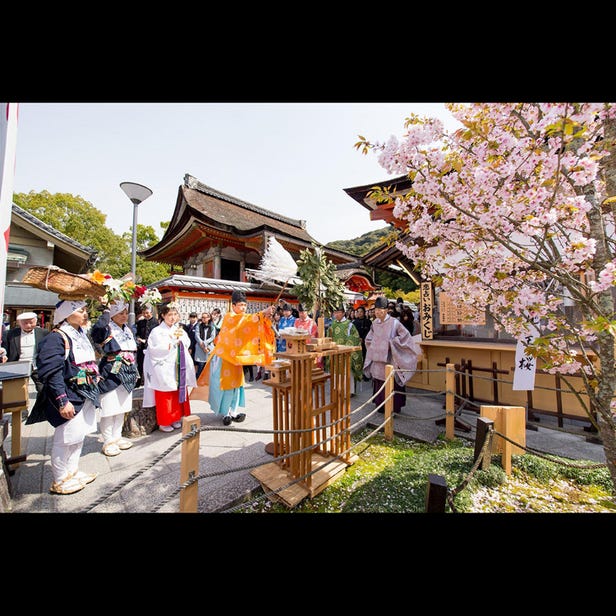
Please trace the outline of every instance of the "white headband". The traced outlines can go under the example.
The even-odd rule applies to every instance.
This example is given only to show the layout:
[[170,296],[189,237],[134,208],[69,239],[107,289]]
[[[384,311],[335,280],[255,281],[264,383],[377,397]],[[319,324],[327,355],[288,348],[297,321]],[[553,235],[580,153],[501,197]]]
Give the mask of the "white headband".
[[57,304],[54,313],[53,324],[56,325],[63,321],[74,312],[86,306],[86,302],[78,300],[63,300]]
[[121,300],[116,300],[109,305],[110,314],[111,318],[124,310],[128,308],[128,304]]

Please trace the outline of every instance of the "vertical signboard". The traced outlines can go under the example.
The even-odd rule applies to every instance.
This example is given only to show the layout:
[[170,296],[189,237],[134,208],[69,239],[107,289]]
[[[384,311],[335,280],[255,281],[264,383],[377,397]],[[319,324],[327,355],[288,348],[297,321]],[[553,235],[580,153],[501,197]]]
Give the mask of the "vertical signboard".
[[422,339],[427,340],[433,340],[433,313],[434,303],[433,291],[431,282],[422,282],[420,289],[420,312],[419,317]]
[[536,359],[534,356],[527,354],[526,350],[527,346],[533,342],[535,338],[539,336],[539,332],[536,327],[538,321],[536,320],[528,324],[527,332],[518,339],[516,349],[514,374],[513,379],[512,390],[534,390],[536,367]]

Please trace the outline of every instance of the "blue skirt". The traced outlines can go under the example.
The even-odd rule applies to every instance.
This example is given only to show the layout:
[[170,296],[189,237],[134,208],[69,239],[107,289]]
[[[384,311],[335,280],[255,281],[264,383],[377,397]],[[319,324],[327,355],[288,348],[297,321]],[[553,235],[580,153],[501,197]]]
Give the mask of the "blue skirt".
[[209,394],[208,401],[213,412],[219,415],[225,416],[229,414],[236,414],[237,407],[245,407],[245,391],[243,386],[229,390],[220,390],[220,372],[222,361],[220,357],[214,355],[210,361]]

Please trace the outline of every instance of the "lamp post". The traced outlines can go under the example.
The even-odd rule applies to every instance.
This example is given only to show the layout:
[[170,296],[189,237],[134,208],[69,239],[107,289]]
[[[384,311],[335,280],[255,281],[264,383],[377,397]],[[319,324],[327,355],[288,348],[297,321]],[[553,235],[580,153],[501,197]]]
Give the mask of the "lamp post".
[[[131,253],[131,269],[133,277],[133,282],[136,282],[136,254],[137,232],[137,206],[146,199],[153,194],[152,190],[140,184],[129,182],[121,182],[120,187],[128,197],[133,204],[132,244]],[[131,298],[128,323],[129,327],[133,327],[135,323],[135,300]]]

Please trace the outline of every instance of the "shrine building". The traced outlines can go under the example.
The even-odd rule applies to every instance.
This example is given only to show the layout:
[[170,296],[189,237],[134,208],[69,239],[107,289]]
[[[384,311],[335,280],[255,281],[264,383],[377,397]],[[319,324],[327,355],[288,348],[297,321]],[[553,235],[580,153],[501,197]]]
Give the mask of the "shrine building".
[[[165,301],[177,301],[182,320],[187,321],[190,311],[199,313],[218,307],[224,312],[230,308],[231,293],[236,289],[246,292],[249,312],[264,309],[279,295],[289,303],[296,306],[298,300],[290,291],[290,287],[256,281],[249,276],[247,270],[258,269],[269,238],[273,236],[297,262],[301,251],[310,248],[313,242],[319,243],[307,232],[305,220],[296,220],[224,193],[205,184],[187,173],[179,189],[175,208],[169,225],[160,242],[138,253],[145,259],[181,268],[181,272],[152,284],[159,289]],[[363,293],[377,288],[373,279],[356,255],[322,247],[327,257],[336,267],[336,272],[346,287],[345,299],[350,306]]]
[[[451,363],[456,365],[456,392],[468,401],[467,407],[478,409],[480,403],[527,407],[528,418],[538,420],[537,414],[555,415],[561,428],[565,418],[590,423],[587,414],[575,394],[566,392],[559,376],[543,371],[541,362],[536,366],[535,390],[511,390],[515,366],[516,340],[504,331],[496,329],[492,318],[487,312],[471,314],[468,307],[455,304],[447,294],[421,278],[421,273],[409,259],[390,241],[376,247],[360,259],[368,272],[379,269],[407,274],[420,288],[419,316],[423,357],[418,366],[418,371],[407,385],[422,389],[441,392],[445,390],[444,365]],[[395,196],[407,194],[413,182],[405,175],[383,181],[343,189],[348,195],[369,211],[370,220],[382,220],[394,226],[397,234],[396,239],[404,242],[407,237],[405,221],[396,219],[393,214]],[[384,203],[377,202],[371,193],[375,188],[388,189],[391,199]],[[576,390],[583,391],[583,385],[581,377],[569,377]],[[587,425],[584,430],[595,431]],[[586,394],[581,396],[588,404]]]

